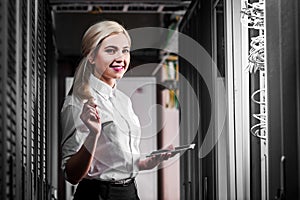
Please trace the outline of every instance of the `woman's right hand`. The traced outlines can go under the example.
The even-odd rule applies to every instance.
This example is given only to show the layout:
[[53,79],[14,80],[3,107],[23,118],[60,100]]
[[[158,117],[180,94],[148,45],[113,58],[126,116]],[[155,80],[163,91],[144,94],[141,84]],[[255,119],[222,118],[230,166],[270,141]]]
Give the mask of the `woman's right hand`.
[[91,132],[95,134],[100,134],[101,130],[101,122],[100,117],[97,110],[97,105],[94,100],[95,99],[90,99],[85,103],[84,104],[80,118]]

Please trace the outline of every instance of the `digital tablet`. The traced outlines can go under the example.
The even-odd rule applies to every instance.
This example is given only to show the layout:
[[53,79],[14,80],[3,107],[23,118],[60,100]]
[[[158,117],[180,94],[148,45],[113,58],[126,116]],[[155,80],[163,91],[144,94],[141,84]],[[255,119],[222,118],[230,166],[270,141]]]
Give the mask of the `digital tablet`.
[[148,155],[145,157],[151,157],[157,155],[159,155],[165,153],[174,153],[174,154],[178,153],[182,151],[194,149],[195,145],[196,144],[190,144],[188,145],[184,145],[176,147],[175,148],[174,150],[163,149],[154,151],[152,152]]

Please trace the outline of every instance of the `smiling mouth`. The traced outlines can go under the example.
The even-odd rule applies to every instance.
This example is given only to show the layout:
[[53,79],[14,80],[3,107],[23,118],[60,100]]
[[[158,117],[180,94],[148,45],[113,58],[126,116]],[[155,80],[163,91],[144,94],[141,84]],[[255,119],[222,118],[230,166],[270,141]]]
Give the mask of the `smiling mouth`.
[[121,67],[113,67],[113,70],[118,72],[123,70],[125,68]]
[[125,69],[125,65],[110,65],[110,68],[114,69],[113,70],[118,72],[124,70]]
[[124,65],[120,64],[111,64],[109,67],[115,71],[119,72],[120,71],[124,70],[126,66],[124,63]]

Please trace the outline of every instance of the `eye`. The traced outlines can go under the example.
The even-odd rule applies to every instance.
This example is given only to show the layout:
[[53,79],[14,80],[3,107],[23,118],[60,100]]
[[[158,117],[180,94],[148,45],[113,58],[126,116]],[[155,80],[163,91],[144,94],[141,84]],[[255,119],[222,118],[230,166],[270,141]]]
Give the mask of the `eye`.
[[130,50],[128,49],[124,49],[123,48],[122,53],[126,54],[130,52]]
[[106,49],[105,52],[109,54],[115,54],[116,52],[116,50],[114,49]]

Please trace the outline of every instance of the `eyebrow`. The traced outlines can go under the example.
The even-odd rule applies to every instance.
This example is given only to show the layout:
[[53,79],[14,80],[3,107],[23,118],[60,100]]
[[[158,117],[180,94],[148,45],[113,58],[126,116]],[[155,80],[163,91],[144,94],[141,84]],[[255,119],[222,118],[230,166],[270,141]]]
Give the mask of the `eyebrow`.
[[[118,49],[118,47],[117,46],[109,45],[111,46],[104,47],[104,49],[111,48]],[[123,49],[127,48],[131,48],[129,46],[125,46],[124,48],[123,46]]]

